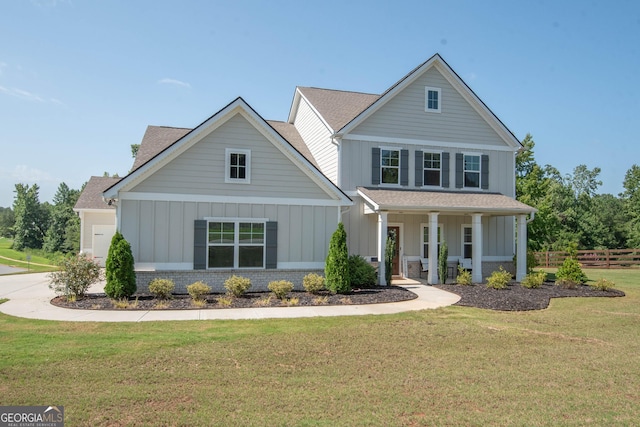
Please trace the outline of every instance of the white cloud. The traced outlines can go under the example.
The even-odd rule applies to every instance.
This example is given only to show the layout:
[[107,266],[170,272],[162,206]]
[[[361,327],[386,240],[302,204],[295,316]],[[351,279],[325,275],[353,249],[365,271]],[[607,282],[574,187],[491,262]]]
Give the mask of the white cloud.
[[174,79],[168,78],[164,78],[158,81],[159,84],[167,84],[174,85],[182,87],[191,88],[191,86],[189,83]]

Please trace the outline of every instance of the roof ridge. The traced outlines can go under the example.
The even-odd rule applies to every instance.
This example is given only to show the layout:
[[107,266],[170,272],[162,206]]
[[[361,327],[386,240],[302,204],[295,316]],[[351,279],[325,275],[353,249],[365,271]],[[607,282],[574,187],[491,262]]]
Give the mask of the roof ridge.
[[380,96],[380,94],[366,92],[358,91],[347,90],[335,89],[323,88],[311,86],[298,86],[298,88],[308,89],[312,89],[329,91],[347,93],[376,96]]

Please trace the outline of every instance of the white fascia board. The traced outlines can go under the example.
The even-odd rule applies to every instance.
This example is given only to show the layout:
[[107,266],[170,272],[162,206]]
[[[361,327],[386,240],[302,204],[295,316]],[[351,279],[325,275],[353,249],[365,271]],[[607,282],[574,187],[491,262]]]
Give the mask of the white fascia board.
[[363,198],[366,204],[371,208],[373,212],[377,212],[380,210],[380,206],[370,198],[363,193],[359,191],[358,190],[358,195]]
[[338,131],[339,135],[346,135],[352,130],[377,111],[389,101],[394,98],[396,94],[405,89],[409,85],[419,78],[425,71],[432,67],[435,61],[439,60],[440,56],[437,53],[424,63],[410,75],[405,77],[403,80],[398,83],[389,91],[362,112],[353,120],[341,129]]
[[288,123],[293,124],[299,108],[299,105],[301,96],[300,92],[297,87],[296,87],[293,98],[288,117]]
[[246,110],[248,106],[242,98],[238,98],[206,120],[182,138],[172,144],[144,165],[125,177],[105,192],[103,194],[103,198],[118,198],[119,191],[125,191],[133,187],[143,179],[160,168],[174,158],[185,151],[212,131],[220,126],[236,114],[234,113],[236,109],[242,109]]
[[247,196],[207,195],[185,194],[159,193],[135,192],[122,192],[120,195],[120,200],[147,201],[188,202],[221,203],[263,204],[276,205],[324,206],[329,207],[350,206],[354,202],[347,203],[341,200],[329,199],[314,199],[269,197]]
[[115,208],[101,209],[77,209],[73,208],[74,212],[81,213],[93,213],[106,214],[111,213],[116,214],[116,210]]
[[300,94],[300,98],[304,100],[314,113],[333,136],[336,132],[328,123],[324,118],[317,110],[314,106],[302,93],[299,89],[296,89],[299,94]]
[[425,149],[434,148],[445,150],[448,148],[469,149],[488,151],[498,151],[517,152],[519,148],[515,147],[499,145],[479,144],[475,144],[460,142],[450,142],[414,139],[402,138],[395,138],[385,137],[354,134],[342,135],[342,140],[367,141],[388,144],[403,144],[420,146],[415,148]]
[[522,145],[513,134],[481,100],[465,82],[443,61],[438,61],[435,66],[445,78],[485,121],[503,140],[509,146],[518,149],[522,148]]

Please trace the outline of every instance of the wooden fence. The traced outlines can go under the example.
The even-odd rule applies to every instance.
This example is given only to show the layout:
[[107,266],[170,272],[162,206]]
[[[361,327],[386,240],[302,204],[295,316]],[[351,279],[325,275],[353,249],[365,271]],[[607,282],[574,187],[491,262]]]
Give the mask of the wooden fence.
[[[636,266],[640,266],[640,249],[605,249],[603,250],[579,250],[577,256],[578,262],[585,268],[628,268]],[[568,252],[558,251],[550,251],[546,252],[534,252],[538,266],[543,267],[559,267],[568,256]]]

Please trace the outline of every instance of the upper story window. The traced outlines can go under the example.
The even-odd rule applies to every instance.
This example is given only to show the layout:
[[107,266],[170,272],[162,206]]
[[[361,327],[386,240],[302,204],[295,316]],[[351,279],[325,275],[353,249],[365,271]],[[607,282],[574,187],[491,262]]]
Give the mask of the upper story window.
[[423,185],[428,186],[441,186],[441,174],[442,158],[441,153],[423,152]]
[[481,155],[469,154],[464,154],[464,187],[473,188],[480,188],[481,159]]
[[232,183],[250,183],[251,150],[235,149],[228,148],[225,152],[225,182]]
[[380,153],[381,155],[381,184],[400,184],[400,150],[392,149],[386,149],[382,148]]
[[434,112],[441,113],[441,102],[442,104],[441,95],[441,89],[433,87],[425,87],[425,112]]

